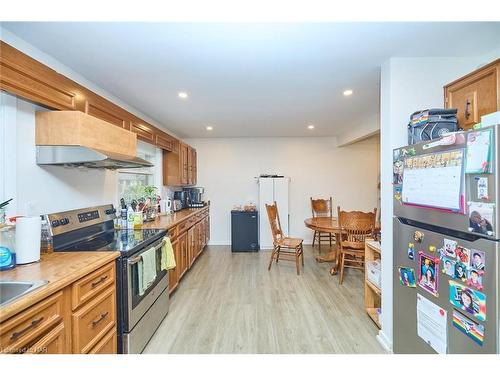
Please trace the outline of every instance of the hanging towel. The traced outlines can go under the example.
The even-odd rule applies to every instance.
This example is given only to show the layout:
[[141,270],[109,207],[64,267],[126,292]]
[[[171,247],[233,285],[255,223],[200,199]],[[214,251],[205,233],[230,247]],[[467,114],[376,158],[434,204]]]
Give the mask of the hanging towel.
[[153,283],[156,277],[156,249],[153,247],[141,254],[141,259],[138,264],[138,279],[139,295],[142,296],[147,288]]
[[169,237],[164,237],[163,242],[163,244],[161,252],[161,270],[168,270],[172,269],[176,267],[176,263],[173,248]]

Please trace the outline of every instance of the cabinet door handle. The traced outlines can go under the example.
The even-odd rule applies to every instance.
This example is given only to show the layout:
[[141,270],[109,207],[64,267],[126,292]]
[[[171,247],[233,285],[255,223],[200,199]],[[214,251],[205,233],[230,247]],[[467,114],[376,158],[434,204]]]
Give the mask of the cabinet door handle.
[[467,98],[465,108],[465,118],[468,120],[470,116],[469,105],[470,107],[471,103]]
[[40,317],[39,319],[36,319],[31,322],[30,325],[23,329],[19,331],[13,332],[10,338],[11,341],[13,341],[17,339],[23,335],[30,330],[34,328],[40,323],[43,321],[44,317]]
[[99,280],[92,283],[91,286],[93,288],[94,288],[101,283],[105,281],[108,277],[108,275],[104,275],[106,276],[102,276]]
[[101,313],[100,317],[97,319],[93,321],[92,322],[92,326],[94,327],[107,317],[108,313],[109,314],[108,312],[103,312],[105,313]]

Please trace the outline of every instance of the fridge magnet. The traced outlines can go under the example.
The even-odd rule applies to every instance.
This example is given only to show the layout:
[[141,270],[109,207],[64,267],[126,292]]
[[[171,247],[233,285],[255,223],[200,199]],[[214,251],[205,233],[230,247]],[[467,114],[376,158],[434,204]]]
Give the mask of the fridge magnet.
[[408,249],[407,251],[408,257],[410,260],[414,260],[414,256],[415,250],[414,250],[415,248],[413,243],[409,243],[408,245]]
[[479,290],[482,291],[483,287],[483,279],[484,271],[482,271],[474,269],[470,269],[469,268],[468,273],[467,285]]
[[439,260],[431,257],[427,255],[422,252],[419,252],[419,268],[418,285],[430,293],[437,297],[438,295],[438,268]]
[[403,172],[404,162],[401,160],[395,160],[393,164],[393,184],[395,185],[399,185],[403,183]]
[[409,287],[414,288],[416,287],[415,278],[415,273],[413,268],[401,267],[398,268],[399,272],[399,280],[401,285]]
[[469,210],[469,231],[476,233],[485,234],[491,236],[493,235],[493,226],[494,204],[489,203],[477,202],[468,202]]
[[458,279],[464,282],[467,280],[467,265],[458,261],[455,263],[454,270],[454,278],[457,279]]
[[429,248],[429,252],[435,252],[436,250],[436,246],[434,246],[430,245]]
[[485,200],[489,199],[488,190],[488,178],[486,177],[476,177],[477,181],[477,198],[481,200]]
[[486,295],[481,292],[474,290],[454,281],[450,280],[449,283],[449,300],[451,304],[457,308],[467,312],[481,321],[485,321],[486,317]]
[[455,250],[456,250],[457,245],[457,241],[451,240],[445,238],[443,242],[444,242],[443,248],[441,250],[441,254],[449,258],[455,258],[456,256]]
[[460,246],[457,246],[455,250],[457,261],[459,261],[467,265],[470,263],[470,250]]
[[465,316],[459,312],[453,309],[453,326],[470,338],[474,341],[481,346],[483,345],[484,337],[484,326],[476,323]]
[[398,200],[396,201],[401,201],[401,190],[402,192],[401,186],[395,186],[394,191],[394,199]]
[[471,250],[471,263],[470,261],[471,268],[478,270],[484,271],[485,265],[485,252],[478,250],[473,250],[475,249]]
[[413,237],[413,238],[416,242],[420,243],[422,242],[424,237],[424,233],[419,231],[415,231]]
[[453,278],[455,273],[455,261],[450,259],[446,257],[442,257],[441,263],[442,265],[442,273],[443,273]]

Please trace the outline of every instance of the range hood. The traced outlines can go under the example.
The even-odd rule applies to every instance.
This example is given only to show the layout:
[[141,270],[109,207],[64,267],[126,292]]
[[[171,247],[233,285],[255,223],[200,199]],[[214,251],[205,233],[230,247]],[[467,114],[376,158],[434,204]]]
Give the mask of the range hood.
[[153,167],[151,163],[136,156],[137,142],[137,134],[79,111],[44,111],[36,113],[36,159],[38,165],[58,165],[106,169],[115,169]]
[[47,146],[37,146],[36,155],[37,165],[59,165],[81,167],[104,169],[114,169],[152,167],[151,163],[138,157],[132,157],[107,151],[95,149],[87,147],[77,146]]

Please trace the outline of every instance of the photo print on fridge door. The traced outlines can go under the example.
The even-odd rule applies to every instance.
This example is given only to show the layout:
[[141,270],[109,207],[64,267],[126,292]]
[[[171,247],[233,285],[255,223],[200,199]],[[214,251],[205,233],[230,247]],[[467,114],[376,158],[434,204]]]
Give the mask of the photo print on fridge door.
[[418,285],[433,295],[437,297],[438,295],[439,264],[440,262],[439,258],[434,258],[421,251],[417,254],[419,259],[418,262],[419,271],[418,278]]

